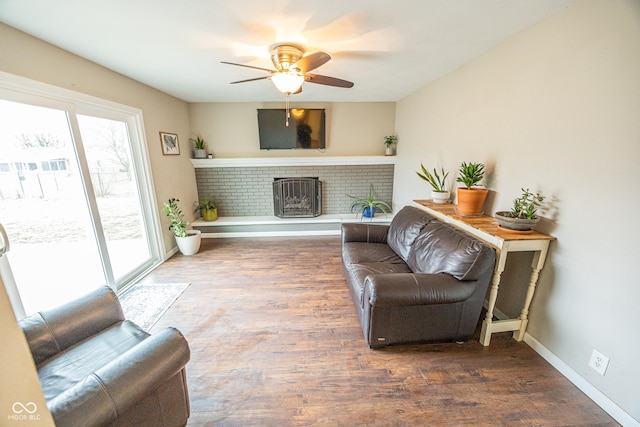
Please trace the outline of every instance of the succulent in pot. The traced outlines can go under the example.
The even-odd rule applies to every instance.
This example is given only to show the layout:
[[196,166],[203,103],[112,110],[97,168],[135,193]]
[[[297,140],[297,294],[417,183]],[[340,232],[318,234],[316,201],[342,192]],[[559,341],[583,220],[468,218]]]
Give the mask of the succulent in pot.
[[522,231],[529,231],[537,224],[540,219],[536,212],[545,198],[539,192],[533,193],[528,189],[521,188],[522,192],[521,196],[513,200],[513,208],[509,211],[502,211],[496,212],[495,216],[498,222],[500,227],[511,230]]
[[443,204],[448,202],[450,198],[450,193],[447,189],[446,184],[446,179],[448,175],[448,172],[445,173],[442,167],[439,175],[438,171],[434,168],[432,173],[423,166],[422,162],[420,165],[422,172],[416,172],[419,177],[430,184],[432,188],[431,196],[434,203]]
[[194,158],[199,159],[205,158],[208,156],[207,155],[205,147],[205,141],[199,136],[195,137],[197,138],[191,138],[190,141],[193,142],[194,146],[193,152]]
[[482,214],[482,210],[488,194],[488,189],[478,186],[484,177],[484,169],[485,167],[483,163],[471,163],[462,162],[459,171],[459,175],[455,181],[463,183],[465,187],[459,187],[457,190],[458,202],[457,211],[460,215],[467,216],[477,216]]
[[356,212],[357,215],[362,215],[363,218],[370,218],[371,221],[377,210],[386,213],[391,213],[392,209],[390,205],[383,201],[375,199],[372,183],[370,185],[369,196],[366,198],[346,195],[354,200],[353,201],[350,206],[351,212]]

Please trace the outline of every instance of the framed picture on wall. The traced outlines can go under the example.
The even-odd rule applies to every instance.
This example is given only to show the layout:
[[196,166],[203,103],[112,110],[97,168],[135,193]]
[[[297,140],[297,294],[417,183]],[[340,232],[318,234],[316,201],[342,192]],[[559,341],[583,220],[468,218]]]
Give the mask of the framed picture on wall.
[[177,134],[162,132],[160,132],[160,136],[163,155],[179,155],[180,153],[179,143]]

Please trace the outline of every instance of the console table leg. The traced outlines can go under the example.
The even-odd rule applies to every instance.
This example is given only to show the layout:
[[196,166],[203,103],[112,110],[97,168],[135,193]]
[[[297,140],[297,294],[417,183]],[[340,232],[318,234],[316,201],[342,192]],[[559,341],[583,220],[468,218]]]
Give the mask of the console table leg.
[[547,246],[541,250],[534,253],[532,264],[532,272],[522,312],[518,319],[521,321],[520,328],[513,333],[513,338],[519,341],[523,341],[528,321],[528,317],[529,309],[537,284],[540,272],[543,268],[548,248],[548,243]]
[[493,314],[497,298],[500,281],[506,264],[507,252],[497,250],[497,259],[492,281],[486,315],[482,327],[480,337],[480,343],[484,346],[488,346],[490,342],[492,330]]

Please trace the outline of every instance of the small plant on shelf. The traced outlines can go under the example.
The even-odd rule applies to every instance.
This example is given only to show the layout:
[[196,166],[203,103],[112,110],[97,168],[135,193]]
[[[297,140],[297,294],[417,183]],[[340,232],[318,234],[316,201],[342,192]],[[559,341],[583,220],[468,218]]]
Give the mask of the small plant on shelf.
[[178,205],[179,199],[171,198],[168,203],[164,203],[163,211],[171,221],[171,225],[169,226],[169,230],[173,232],[176,237],[187,237],[187,232],[186,228],[190,223],[184,219],[184,214]]
[[390,136],[385,136],[385,140],[384,143],[387,147],[391,147],[393,145],[397,144],[398,139],[396,135],[388,135]]
[[484,169],[485,165],[482,163],[471,163],[462,162],[459,171],[459,175],[456,180],[456,181],[464,184],[467,189],[471,189],[472,187],[476,185],[483,179],[484,175]]
[[206,197],[201,201],[196,201],[194,213],[199,212],[202,217],[205,221],[215,221],[218,217],[216,204],[214,199]]
[[513,200],[513,206],[509,214],[510,217],[524,219],[535,219],[539,217],[536,214],[537,210],[545,198],[537,192],[535,194],[530,192],[528,188],[527,189],[521,188],[522,194],[520,197]]
[[197,149],[204,149],[205,145],[205,141],[199,136],[195,137],[197,138],[191,138],[190,141],[194,143],[194,148]]
[[445,173],[443,167],[438,175],[438,171],[434,168],[432,173],[427,170],[422,163],[420,164],[422,172],[416,172],[419,177],[430,184],[433,190],[437,192],[446,192],[446,179],[449,173],[447,172]]
[[351,212],[356,212],[357,215],[361,215],[365,218],[373,218],[377,210],[379,210],[385,213],[391,213],[392,209],[390,205],[383,201],[375,199],[373,185],[370,184],[369,196],[365,198],[348,195],[347,196],[353,199],[353,201],[350,206]]

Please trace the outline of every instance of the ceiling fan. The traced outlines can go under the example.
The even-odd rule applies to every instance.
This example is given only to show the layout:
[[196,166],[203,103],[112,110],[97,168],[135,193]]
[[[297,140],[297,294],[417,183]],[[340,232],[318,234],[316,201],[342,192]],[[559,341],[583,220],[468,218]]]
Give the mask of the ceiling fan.
[[315,52],[308,55],[304,56],[305,50],[301,45],[290,43],[281,43],[270,46],[270,54],[275,70],[248,65],[222,61],[221,62],[225,64],[251,68],[267,72],[270,75],[231,82],[231,84],[241,83],[266,79],[271,79],[275,86],[283,93],[287,95],[294,94],[301,92],[303,82],[306,82],[337,87],[350,88],[354,86],[354,83],[348,81],[333,77],[309,73],[329,61],[332,58],[327,53],[321,52]]

